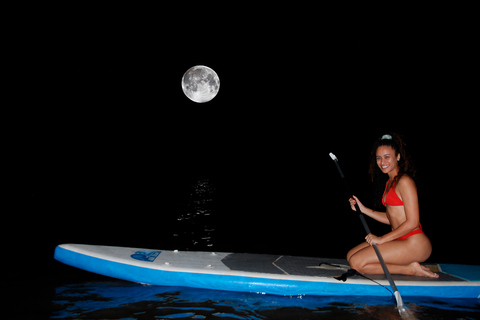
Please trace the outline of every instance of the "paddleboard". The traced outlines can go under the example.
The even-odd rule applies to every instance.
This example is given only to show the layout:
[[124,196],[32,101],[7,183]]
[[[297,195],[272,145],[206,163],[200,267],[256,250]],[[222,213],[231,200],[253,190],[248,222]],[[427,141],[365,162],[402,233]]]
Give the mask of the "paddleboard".
[[[79,244],[60,244],[55,249],[54,258],[62,263],[88,271],[115,278],[149,285],[180,286],[209,289],[282,295],[288,296],[307,295],[333,296],[337,295],[362,296],[391,296],[389,283],[384,275],[366,275],[369,279],[358,276],[349,277],[345,282],[333,278],[344,274],[349,268],[347,261],[343,259],[240,253],[176,251]],[[480,266],[476,265],[437,264],[432,266],[440,276],[438,279],[401,275],[392,275],[402,297],[416,296],[450,298],[480,298]]]

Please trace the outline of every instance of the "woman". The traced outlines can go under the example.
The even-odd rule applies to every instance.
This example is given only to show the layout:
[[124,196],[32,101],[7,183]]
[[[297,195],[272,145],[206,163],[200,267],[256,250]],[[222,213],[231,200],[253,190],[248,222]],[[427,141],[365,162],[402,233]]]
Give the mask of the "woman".
[[416,185],[412,178],[414,170],[405,152],[405,145],[399,135],[392,134],[383,136],[375,142],[372,152],[372,159],[369,171],[373,180],[377,172],[381,171],[389,176],[382,198],[382,203],[386,208],[386,212],[375,211],[364,206],[356,196],[349,199],[352,209],[356,211],[354,206],[357,202],[361,212],[378,221],[391,226],[392,231],[380,237],[369,233],[366,237],[366,242],[359,244],[348,252],[347,259],[351,267],[359,272],[369,274],[383,274],[383,270],[372,245],[376,244],[382,255],[391,274],[403,274],[437,278],[438,275],[419,263],[425,261],[430,255],[432,251],[432,246],[430,241],[423,231],[419,219],[419,209]]

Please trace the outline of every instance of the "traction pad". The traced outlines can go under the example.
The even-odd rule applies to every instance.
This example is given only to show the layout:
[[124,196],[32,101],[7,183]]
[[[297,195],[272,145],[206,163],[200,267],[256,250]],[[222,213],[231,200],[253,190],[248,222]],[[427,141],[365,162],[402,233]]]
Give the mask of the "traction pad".
[[[333,277],[340,277],[350,268],[346,259],[338,259],[309,257],[287,256],[263,254],[232,253],[221,260],[229,269],[237,271],[242,271],[259,273],[280,274],[296,275],[301,276]],[[439,279],[414,276],[402,275],[392,275],[393,281],[402,280],[406,281],[410,280],[413,281],[417,280],[426,281],[463,281],[465,280],[442,272],[437,272],[440,276]],[[375,280],[386,280],[385,275],[368,275],[368,278]],[[362,276],[354,275],[348,278],[354,279],[358,279]]]

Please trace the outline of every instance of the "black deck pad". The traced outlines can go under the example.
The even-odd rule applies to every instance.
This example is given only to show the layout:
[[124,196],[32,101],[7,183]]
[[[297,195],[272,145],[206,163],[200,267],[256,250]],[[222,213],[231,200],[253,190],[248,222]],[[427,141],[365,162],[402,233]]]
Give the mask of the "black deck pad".
[[221,260],[226,266],[232,270],[240,271],[255,272],[263,273],[280,274],[284,273],[273,264],[281,255],[256,254],[240,253],[232,253]]
[[[234,253],[222,258],[223,263],[232,270],[262,273],[282,274],[329,277],[338,276],[344,273],[346,268],[348,268],[348,263],[343,259],[338,259],[316,258],[306,257],[286,256],[262,254]],[[335,269],[336,265],[343,265],[346,267]],[[326,264],[327,268],[322,268],[320,264]]]
[[[451,281],[467,281],[465,280],[457,277],[441,272],[437,272],[439,276],[439,278],[431,278],[419,276],[402,275],[398,274],[392,274],[392,279],[395,281],[430,281],[434,282]],[[384,275],[375,275],[365,274],[365,276],[373,280],[386,280],[386,276]],[[351,278],[353,279],[359,277],[357,276],[353,277]]]
[[[318,258],[312,257],[283,256],[277,260],[276,265],[283,270],[288,274],[293,275],[309,276],[330,277],[339,276],[344,273],[349,266],[346,260],[344,259]],[[330,266],[345,266],[345,268],[340,268],[336,269],[328,267],[324,268],[320,267],[323,265]]]
[[[313,257],[285,256],[264,254],[232,253],[225,257],[222,261],[226,266],[232,270],[261,273],[297,275],[302,276],[333,277],[337,277],[342,275],[350,268],[346,259],[319,258]],[[409,281],[463,281],[465,280],[440,272],[438,273],[441,276],[437,279],[424,277],[401,275],[392,275],[393,281],[398,281],[402,280]],[[385,275],[370,275],[366,274],[365,276],[374,280],[386,280]],[[363,277],[357,275],[349,278],[352,279],[359,279]]]

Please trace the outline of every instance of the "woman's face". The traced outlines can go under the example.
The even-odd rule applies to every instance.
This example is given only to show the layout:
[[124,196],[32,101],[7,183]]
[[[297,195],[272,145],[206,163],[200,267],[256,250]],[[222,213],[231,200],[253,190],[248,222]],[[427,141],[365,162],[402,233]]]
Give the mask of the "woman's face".
[[395,151],[392,147],[388,146],[381,146],[377,148],[376,154],[376,158],[377,164],[382,172],[386,174],[393,171],[398,169],[398,162],[400,159],[400,154],[396,155]]

